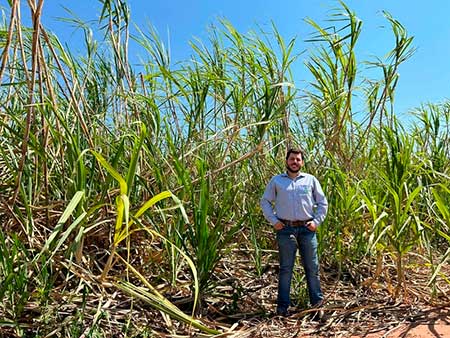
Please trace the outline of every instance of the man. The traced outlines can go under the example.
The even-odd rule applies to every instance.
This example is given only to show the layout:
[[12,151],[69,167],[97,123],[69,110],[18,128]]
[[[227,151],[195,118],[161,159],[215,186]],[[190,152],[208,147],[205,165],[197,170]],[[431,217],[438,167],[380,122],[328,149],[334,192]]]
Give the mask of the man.
[[305,272],[310,302],[313,307],[319,307],[323,300],[323,296],[320,285],[316,230],[324,220],[327,212],[328,204],[320,184],[316,177],[300,171],[304,164],[304,152],[299,149],[288,149],[286,156],[286,166],[287,172],[273,177],[268,184],[260,203],[265,218],[275,227],[278,246],[280,267],[278,284],[277,315],[287,316],[290,303],[290,289],[297,248],[299,248],[303,267]]

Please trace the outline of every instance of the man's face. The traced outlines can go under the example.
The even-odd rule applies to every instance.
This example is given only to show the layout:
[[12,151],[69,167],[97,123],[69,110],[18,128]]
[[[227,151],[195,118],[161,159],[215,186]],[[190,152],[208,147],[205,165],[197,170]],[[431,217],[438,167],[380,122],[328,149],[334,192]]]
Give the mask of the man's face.
[[288,158],[286,161],[286,166],[287,170],[293,173],[298,173],[303,165],[303,161],[302,156],[300,153],[296,154],[294,153],[290,153]]

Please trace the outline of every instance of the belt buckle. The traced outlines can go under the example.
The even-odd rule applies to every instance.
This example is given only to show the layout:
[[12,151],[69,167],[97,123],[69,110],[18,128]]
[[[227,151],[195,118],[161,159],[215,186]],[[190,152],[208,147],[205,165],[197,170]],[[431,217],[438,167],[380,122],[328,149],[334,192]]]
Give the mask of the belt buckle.
[[289,221],[290,226],[294,227],[298,227],[305,226],[307,224],[308,220],[298,220],[294,221]]

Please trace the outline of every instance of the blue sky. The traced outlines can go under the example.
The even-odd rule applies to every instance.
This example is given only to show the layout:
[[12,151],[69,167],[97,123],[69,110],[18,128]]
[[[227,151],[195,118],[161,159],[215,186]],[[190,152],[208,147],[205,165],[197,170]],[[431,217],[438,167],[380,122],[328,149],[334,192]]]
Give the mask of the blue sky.
[[[444,0],[423,1],[417,0],[379,0],[375,1],[363,0],[349,0],[345,2],[363,22],[363,30],[359,40],[358,53],[359,60],[373,60],[373,56],[383,57],[393,44],[393,37],[388,24],[382,14],[382,10],[386,10],[406,28],[409,34],[415,37],[413,43],[417,50],[414,56],[400,67],[400,80],[397,88],[395,107],[397,114],[402,115],[423,103],[440,103],[450,97],[450,22],[447,17],[450,10],[450,1]],[[190,1],[170,0],[149,1],[139,0],[129,0],[132,22],[145,30],[149,23],[155,27],[163,41],[170,42],[171,54],[174,61],[188,59],[191,52],[188,42],[196,37],[206,41],[208,28],[212,24],[218,24],[218,18],[226,18],[238,30],[243,33],[263,27],[269,28],[272,20],[286,41],[297,37],[296,51],[311,50],[312,46],[305,41],[314,30],[305,22],[305,18],[310,18],[322,24],[332,9],[339,6],[338,1],[307,0],[288,0],[282,1],[254,0],[246,1],[228,0],[222,1],[194,0]],[[97,19],[101,9],[101,2],[90,0],[64,1],[59,0],[46,0],[44,4],[42,20],[45,26],[56,33],[62,41],[70,45],[77,44],[75,29],[66,23],[58,22],[57,17],[70,17],[63,7],[67,7],[85,21]],[[299,87],[306,86],[309,78],[306,67],[302,64],[309,54],[304,53],[294,67],[295,84]],[[138,49],[129,51],[131,59],[137,60]],[[3,6],[7,1],[0,0]]]

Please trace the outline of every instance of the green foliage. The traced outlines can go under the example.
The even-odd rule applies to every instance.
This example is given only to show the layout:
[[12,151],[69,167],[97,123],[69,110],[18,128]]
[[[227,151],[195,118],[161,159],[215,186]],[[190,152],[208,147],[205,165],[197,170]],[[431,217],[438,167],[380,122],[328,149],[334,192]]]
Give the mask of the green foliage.
[[200,179],[198,193],[193,189],[191,181],[186,183],[191,185],[190,194],[190,201],[194,202],[192,206],[193,214],[192,221],[192,225],[187,228],[186,234],[187,236],[186,241],[192,249],[194,261],[198,270],[200,289],[205,293],[209,290],[213,281],[212,276],[215,267],[225,253],[223,250],[229,249],[232,242],[237,231],[241,229],[244,218],[237,219],[235,213],[232,208],[235,203],[239,185],[234,183],[230,180],[222,182],[216,196],[212,196],[212,178],[208,177],[208,172],[207,163],[200,158],[197,162],[197,168]]
[[[400,66],[414,54],[413,39],[394,17],[384,13],[395,40],[386,56],[368,61],[358,61],[356,49],[364,25],[343,2],[330,15],[331,26],[324,28],[312,19],[311,53],[305,65],[314,78],[307,91],[294,87],[293,71],[299,55],[295,38],[285,41],[274,25],[270,33],[259,31],[241,33],[224,19],[210,30],[209,41],[191,41],[192,59],[173,64],[169,50],[152,27],[144,28],[130,36],[131,16],[125,1],[102,1],[99,25],[104,41],[93,40],[95,27],[71,18],[65,21],[82,29],[86,55],[75,55],[42,26],[39,41],[16,15],[17,25],[1,24],[0,31],[11,33],[12,40],[5,42],[1,69],[0,156],[0,220],[4,226],[0,232],[0,309],[5,318],[0,324],[24,335],[21,319],[29,315],[32,305],[40,304],[35,323],[46,335],[59,326],[64,334],[102,336],[108,319],[108,310],[103,308],[102,298],[94,300],[95,308],[87,309],[87,296],[96,291],[103,295],[113,290],[137,299],[175,319],[211,334],[216,332],[194,317],[197,298],[208,298],[218,285],[217,267],[234,248],[247,250],[254,265],[248,271],[263,276],[265,252],[274,242],[257,206],[265,185],[272,175],[284,170],[284,148],[294,143],[301,144],[307,152],[307,169],[321,180],[330,204],[329,215],[319,230],[321,255],[329,266],[347,270],[360,262],[385,255],[396,258],[398,286],[404,285],[408,253],[422,254],[432,267],[430,286],[443,276],[440,271],[449,258],[450,148],[449,103],[420,106],[406,129],[397,119],[393,104]],[[187,276],[193,300],[190,316],[168,301],[183,289],[178,283],[180,276]],[[128,61],[128,41],[130,37],[143,48],[143,73],[138,75]],[[55,294],[67,296],[68,302],[82,301],[71,322],[58,323],[64,304],[56,304]],[[365,78],[361,68],[364,63],[380,74],[378,79]],[[86,328],[86,317],[93,312],[92,325]],[[361,111],[356,108],[355,97],[364,104]],[[127,323],[126,330],[132,334],[133,324]],[[299,289],[299,300],[304,298],[304,289]],[[153,285],[163,285],[164,293]],[[154,336],[151,330],[141,335]],[[231,308],[236,308],[236,294]]]
[[19,320],[30,295],[31,290],[28,281],[28,276],[29,270],[27,262],[29,253],[26,248],[21,242],[17,236],[6,237],[2,230],[0,230],[0,277],[1,281],[0,286],[0,299],[2,299],[2,312],[5,313],[5,317],[13,321]]

